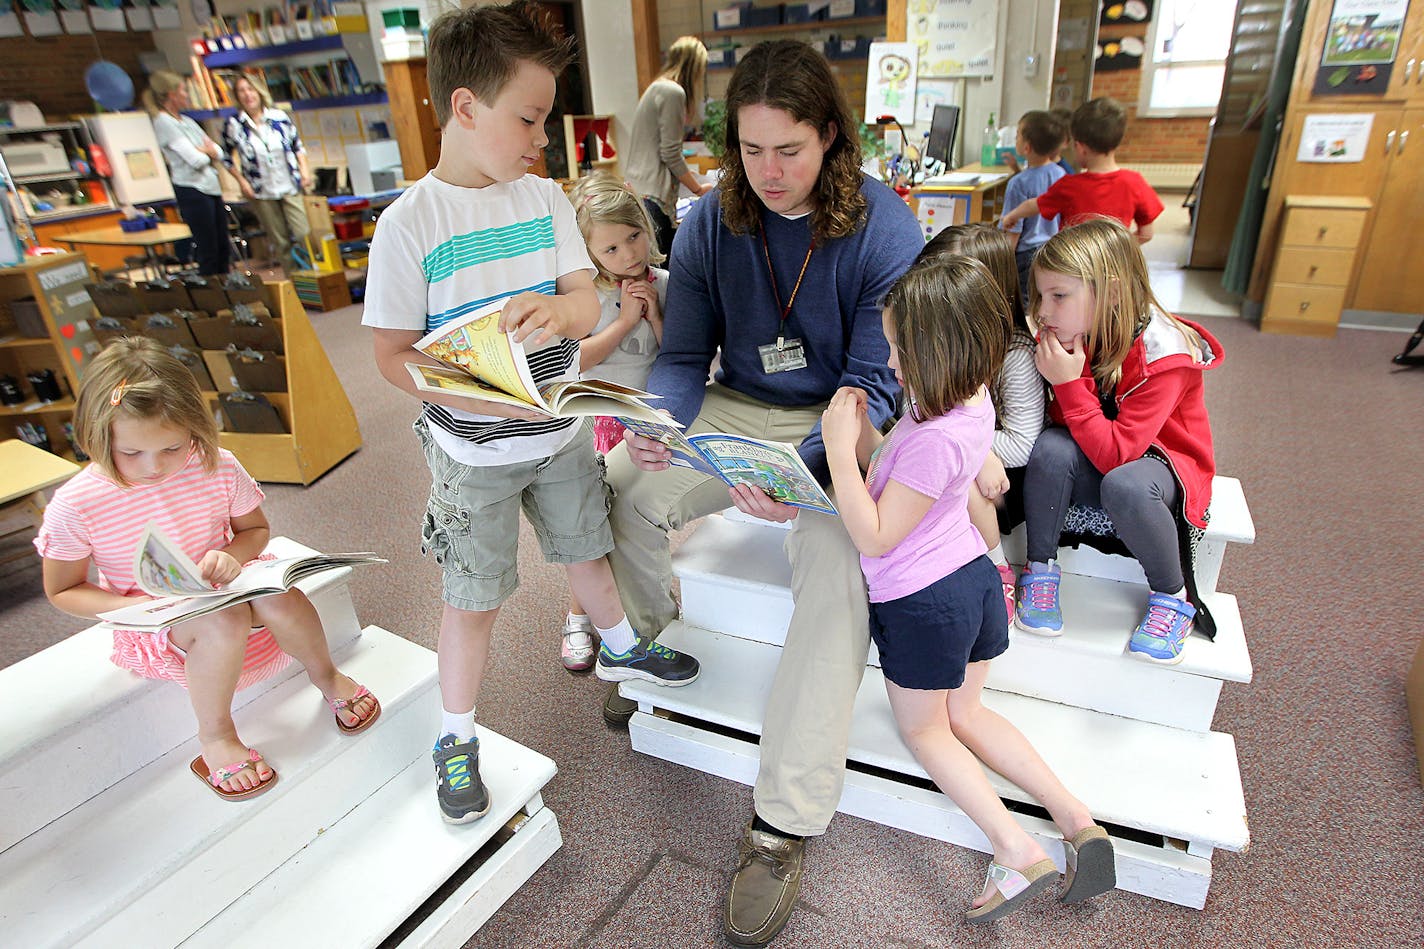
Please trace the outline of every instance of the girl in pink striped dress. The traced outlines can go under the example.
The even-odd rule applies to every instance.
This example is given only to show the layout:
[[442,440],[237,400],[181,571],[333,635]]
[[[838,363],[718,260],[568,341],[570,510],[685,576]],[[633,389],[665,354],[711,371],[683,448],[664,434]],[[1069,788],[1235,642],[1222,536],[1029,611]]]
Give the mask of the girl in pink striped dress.
[[[133,574],[134,553],[146,524],[153,523],[182,548],[216,587],[231,582],[266,546],[271,532],[260,506],[264,494],[231,453],[218,447],[216,426],[192,374],[152,339],[126,338],[112,343],[86,368],[74,416],[76,441],[94,462],[56,492],[35,543],[43,561],[44,588],[49,601],[66,613],[87,618],[146,599]],[[381,708],[374,696],[334,667],[317,612],[302,593],[293,589],[155,632],[114,630],[113,662],[142,676],[172,680],[187,688],[197,718],[202,754],[190,764],[195,774],[226,800],[247,798],[268,790],[278,773],[239,738],[230,711],[235,691],[273,675],[295,656],[326,699],[342,732],[353,733],[373,724]]]

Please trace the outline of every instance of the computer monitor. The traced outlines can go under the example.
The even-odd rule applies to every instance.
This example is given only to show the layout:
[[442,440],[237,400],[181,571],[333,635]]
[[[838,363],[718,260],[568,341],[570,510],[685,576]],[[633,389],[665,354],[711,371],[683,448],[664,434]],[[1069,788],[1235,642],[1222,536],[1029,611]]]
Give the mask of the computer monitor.
[[926,149],[926,158],[936,159],[944,164],[946,168],[952,167],[952,152],[960,111],[959,106],[949,105],[935,105]]

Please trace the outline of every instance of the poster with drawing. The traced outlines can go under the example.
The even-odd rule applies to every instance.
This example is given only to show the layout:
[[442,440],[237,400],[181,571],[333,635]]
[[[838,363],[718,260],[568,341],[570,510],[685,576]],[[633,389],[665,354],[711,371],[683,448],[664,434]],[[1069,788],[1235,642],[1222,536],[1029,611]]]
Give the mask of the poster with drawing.
[[1309,115],[1305,118],[1296,158],[1298,162],[1316,163],[1355,163],[1363,161],[1368,144],[1374,116],[1370,113]]
[[893,115],[903,123],[913,122],[917,80],[917,47],[911,42],[873,42],[870,47],[867,73],[864,122],[872,126],[880,115]]
[[1401,36],[1409,0],[1336,0],[1332,9],[1313,89],[1314,95],[1382,95],[1388,88],[1393,66],[1399,50]]
[[993,76],[996,53],[999,0],[907,0],[906,38],[919,50],[919,75],[925,77]]

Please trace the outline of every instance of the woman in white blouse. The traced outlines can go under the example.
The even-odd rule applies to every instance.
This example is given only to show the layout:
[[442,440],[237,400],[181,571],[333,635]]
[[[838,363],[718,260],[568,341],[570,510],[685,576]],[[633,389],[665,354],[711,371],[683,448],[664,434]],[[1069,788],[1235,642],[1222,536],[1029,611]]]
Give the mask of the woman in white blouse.
[[229,270],[229,249],[227,220],[218,173],[223,157],[221,149],[192,118],[181,113],[190,106],[184,79],[172,71],[162,70],[153,74],[143,97],[145,106],[152,116],[157,139],[168,166],[180,216],[192,232],[200,275],[222,275]]
[[[223,151],[232,158],[229,167],[237,167],[239,187],[267,233],[275,258],[285,264],[294,245],[302,245],[310,230],[302,195],[311,186],[312,177],[306,152],[292,120],[285,112],[274,107],[269,92],[245,76],[239,76],[231,85],[240,111],[226,120],[222,136]],[[297,257],[298,266],[306,266],[305,259]]]

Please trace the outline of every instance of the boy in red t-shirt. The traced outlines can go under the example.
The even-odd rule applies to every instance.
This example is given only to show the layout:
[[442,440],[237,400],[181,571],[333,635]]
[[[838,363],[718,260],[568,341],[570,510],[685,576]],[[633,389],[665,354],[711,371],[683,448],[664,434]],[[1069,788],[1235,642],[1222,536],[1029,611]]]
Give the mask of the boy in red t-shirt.
[[1026,200],[1007,213],[1000,224],[1007,229],[1023,219],[1037,215],[1047,218],[1058,216],[1061,226],[1071,226],[1088,217],[1101,216],[1116,218],[1134,233],[1138,243],[1145,243],[1153,237],[1153,223],[1163,210],[1163,205],[1151,186],[1136,172],[1118,167],[1115,156],[1126,128],[1126,112],[1116,100],[1105,97],[1089,101],[1075,111],[1071,120],[1072,146],[1082,172],[1062,178],[1035,199]]

